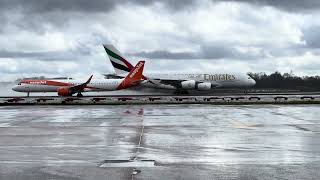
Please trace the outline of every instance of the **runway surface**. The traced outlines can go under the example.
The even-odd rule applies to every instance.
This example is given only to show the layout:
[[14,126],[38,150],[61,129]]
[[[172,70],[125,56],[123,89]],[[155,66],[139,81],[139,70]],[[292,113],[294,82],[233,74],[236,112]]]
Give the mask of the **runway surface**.
[[320,121],[319,114],[320,106],[314,105],[250,105],[224,106],[202,105],[146,105],[98,106],[8,106],[0,107],[0,179],[138,179],[307,179],[318,179],[320,175]]
[[272,104],[320,104],[320,95],[276,95],[254,95],[247,95],[205,96],[139,96],[97,96],[75,97],[59,97],[55,96],[39,97],[34,96],[30,97],[0,97],[0,106],[34,105],[127,105],[158,104],[167,104],[165,105],[174,104],[200,104],[223,105],[239,105]]

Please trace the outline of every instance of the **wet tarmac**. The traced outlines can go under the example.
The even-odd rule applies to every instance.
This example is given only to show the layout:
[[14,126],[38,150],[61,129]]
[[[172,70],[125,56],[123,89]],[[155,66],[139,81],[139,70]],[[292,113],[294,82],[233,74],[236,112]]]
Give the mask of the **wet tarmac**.
[[260,105],[224,106],[202,105],[123,105],[119,106],[14,106],[0,107],[0,179],[138,179],[318,179],[320,175],[320,120],[319,116],[320,106],[314,105]]

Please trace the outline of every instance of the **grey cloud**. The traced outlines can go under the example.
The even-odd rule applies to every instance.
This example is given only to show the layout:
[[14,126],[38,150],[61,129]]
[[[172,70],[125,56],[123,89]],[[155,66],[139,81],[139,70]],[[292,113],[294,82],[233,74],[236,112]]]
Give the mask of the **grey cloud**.
[[128,4],[145,5],[146,6],[151,5],[155,3],[161,3],[165,4],[168,8],[175,9],[179,9],[193,4],[194,1],[190,0],[178,1],[180,0],[161,0],[163,1],[157,0],[94,0],[96,1],[80,0],[32,0],[25,1],[19,0],[4,0],[0,2],[0,9],[6,10],[7,9],[21,9],[27,12],[32,13],[45,13],[55,11],[62,11],[85,12],[90,12],[94,13],[101,12],[107,12],[111,10],[115,7],[119,5]]
[[148,51],[150,52],[145,51],[129,54],[129,55],[147,58],[154,59],[167,59],[176,60],[183,59],[181,60],[188,59],[221,59],[228,58],[243,59],[250,60],[260,58],[264,58],[266,54],[262,51],[257,54],[239,52],[237,49],[227,44],[221,44],[219,45],[202,45],[199,51],[197,52],[181,52],[159,51]]
[[244,55],[242,54],[237,52],[234,48],[227,45],[208,45],[206,46],[202,46],[201,48],[201,52],[199,53],[200,57],[200,58],[211,59],[231,58],[234,57],[238,56],[238,58],[242,58],[240,57]]
[[44,51],[38,52],[30,52],[18,51],[14,51],[0,50],[0,60],[4,58],[24,59],[34,60],[53,61],[76,61],[82,58],[79,57],[86,56],[92,55],[91,54],[90,50],[84,48],[87,48],[85,47],[77,47],[79,48],[62,51],[48,51],[42,52]]
[[169,9],[181,9],[195,5],[195,2],[197,1],[191,0],[135,0],[131,1],[129,0],[129,2],[133,2],[140,5],[150,5],[156,3],[163,3]]
[[[21,7],[30,9],[34,12],[62,11],[70,11],[93,12],[105,12],[111,10],[118,5],[122,5],[127,3],[147,6],[156,3],[161,3],[165,4],[168,9],[184,9],[182,8],[193,6],[195,1],[189,0],[97,0],[93,1],[83,0],[54,0],[56,1],[48,0],[30,0],[26,1],[16,0],[5,0],[3,5],[7,6],[11,6],[15,4]],[[212,2],[226,1],[237,2],[243,2],[256,5],[265,5],[272,6],[277,8],[291,11],[300,10],[314,10],[320,8],[320,1],[316,0],[212,0]]]
[[[4,30],[9,25],[18,27],[20,29],[28,30],[34,32],[41,33],[45,33],[50,26],[61,29],[63,27],[68,26],[70,21],[94,18],[94,14],[108,13],[115,9],[118,6],[132,5],[149,6],[158,3],[164,4],[167,9],[172,10],[184,9],[186,7],[192,7],[195,1],[189,0],[184,1],[166,0],[161,1],[157,0],[96,0],[92,1],[88,0],[32,0],[25,1],[21,0],[2,0],[0,3],[0,15],[1,25],[0,32]],[[17,19],[9,17],[19,15]]]
[[[24,15],[23,21],[20,22],[22,27],[27,25],[32,26],[36,26],[36,22],[45,22],[57,25],[63,25],[63,23],[67,23],[67,20],[74,18],[74,13],[78,13],[82,16],[90,16],[91,13],[108,13],[118,6],[129,5],[149,6],[158,3],[164,4],[168,10],[182,10],[186,8],[192,8],[196,6],[196,2],[191,0],[142,0],[97,0],[93,1],[83,0],[30,0],[26,1],[20,0],[2,0],[0,3],[0,19],[2,19],[10,14],[20,13]],[[266,5],[290,11],[306,11],[320,9],[320,1],[316,0],[245,0],[210,0],[214,3],[219,2],[239,2],[262,6]]]
[[[43,66],[50,65],[49,61],[58,61],[62,64],[65,61],[71,62],[81,61],[81,67],[89,69],[90,63],[94,68],[93,69],[103,72],[106,67],[104,67],[105,59],[103,52],[102,43],[124,44],[133,41],[119,41],[113,37],[118,37],[123,34],[107,30],[111,26],[103,24],[103,18],[113,14],[107,14],[119,6],[129,6],[133,5],[148,6],[158,3],[165,4],[164,9],[156,13],[173,13],[169,15],[175,16],[174,10],[186,10],[186,8],[195,8],[200,7],[191,0],[184,1],[176,0],[166,0],[162,1],[152,0],[98,0],[94,1],[82,0],[31,0],[25,1],[21,0],[2,0],[0,3],[0,20],[1,22],[0,35],[4,37],[8,34],[12,35],[20,33],[20,31],[29,31],[33,33],[49,33],[53,31],[60,32],[67,36],[73,36],[68,41],[78,41],[79,45],[74,49],[59,51],[28,52],[23,49],[15,49],[11,46],[13,49],[1,50],[8,43],[5,38],[1,43],[0,51],[0,61],[6,61],[6,58],[12,58],[17,62],[37,60],[42,61],[46,61]],[[212,43],[206,43],[211,40],[208,37],[196,34],[186,28],[185,35],[180,35],[174,32],[165,33],[153,28],[154,34],[133,39],[136,44],[129,44],[132,46],[146,47],[145,51],[137,52],[130,55],[155,59],[164,59],[164,62],[169,62],[180,66],[182,62],[176,62],[173,60],[179,60],[192,59],[204,61],[215,60],[215,63],[227,58],[229,63],[233,60],[245,63],[247,60],[251,60],[252,64],[261,64],[255,60],[264,59],[272,61],[272,58],[266,58],[266,53],[274,57],[291,57],[305,53],[306,51],[317,52],[320,47],[320,36],[318,32],[319,26],[301,30],[307,45],[285,47],[280,44],[278,49],[276,43],[270,45],[263,42],[260,44],[250,44],[250,38],[248,38],[248,43],[237,42],[232,40]],[[304,1],[292,0],[207,0],[215,3],[224,2],[247,3],[253,5],[248,7],[248,14],[241,12],[237,20],[241,22],[247,23],[257,28],[268,28],[268,23],[249,13],[251,9],[253,10],[257,6],[270,6],[287,11],[299,13],[319,9],[320,5],[320,1],[316,0],[308,0]],[[180,52],[163,50],[167,45],[174,46],[178,46],[182,44],[191,47],[195,45],[199,45],[198,51],[188,51]],[[89,32],[83,27],[89,26],[100,21],[105,31]],[[262,49],[257,52],[241,52],[235,47],[250,46]],[[41,71],[42,64],[33,69],[29,68],[17,69],[14,73],[27,72],[29,73]],[[154,42],[156,51],[147,51],[147,45],[144,45],[143,41],[147,41]],[[127,18],[111,17],[123,24],[129,23]],[[127,36],[129,40],[137,33],[141,34],[149,32],[135,32]],[[82,36],[76,37],[71,33],[80,31]],[[130,29],[126,30],[121,26],[119,26],[120,32],[133,31]],[[198,22],[192,22],[189,26],[196,26]],[[30,44],[37,43],[29,39],[23,41],[30,41]],[[172,18],[174,24],[179,25],[179,22],[175,22],[175,18]],[[313,22],[305,22],[309,27]],[[10,41],[9,43],[17,44],[18,42]],[[257,33],[253,31],[244,33]],[[170,10],[167,12],[163,12],[163,10]],[[11,28],[4,28],[7,26],[11,26]],[[145,19],[141,19],[142,25],[144,20]],[[156,70],[159,66],[154,66]],[[52,70],[53,74],[57,70]],[[7,71],[11,72],[10,67]],[[103,17],[99,15],[103,13]],[[111,65],[107,67],[111,69]]]
[[144,51],[136,53],[129,54],[127,55],[136,56],[147,58],[156,59],[197,59],[198,57],[199,56],[195,53],[191,52],[173,52],[161,50],[157,51]]
[[[188,0],[143,0],[97,0],[93,1],[83,0],[32,0],[25,1],[21,0],[2,0],[0,3],[0,18],[2,27],[0,31],[8,25],[14,25],[19,28],[30,30],[34,32],[42,33],[46,32],[48,24],[58,28],[68,26],[69,21],[84,18],[95,18],[91,14],[100,13],[108,13],[113,10],[118,6],[132,5],[149,6],[158,3],[165,4],[166,9],[175,11],[184,10],[187,8],[193,8],[197,5],[196,1]],[[290,11],[306,11],[320,9],[320,1],[316,0],[255,0],[210,0],[214,3],[221,2],[239,2],[262,6],[266,5]],[[10,16],[16,14],[21,14],[22,16],[14,21]]]
[[320,48],[320,36],[319,29],[320,31],[320,26],[312,26],[306,29],[302,30],[303,34],[303,35],[302,39],[306,42],[306,46],[310,48]]
[[2,57],[3,58],[13,58],[18,59],[22,58],[24,59],[26,58],[32,60],[62,60],[62,61],[74,59],[73,57],[75,57],[72,53],[55,51],[39,52],[26,52],[18,51],[20,52],[12,51],[0,50],[0,61]]
[[[45,13],[55,11],[75,11],[92,12],[107,11],[111,9],[115,6],[117,1],[103,0],[90,1],[84,0],[57,0],[53,1],[49,0],[30,0],[26,1],[20,0],[2,0],[0,4],[1,9],[5,10],[9,9],[14,10],[23,10],[24,12],[35,13]],[[119,0],[118,2],[120,3],[123,1]]]
[[320,1],[318,0],[212,0],[213,2],[222,1],[237,2],[241,2],[261,6],[271,6],[276,8],[294,12],[297,11],[311,11],[316,10],[320,8]]

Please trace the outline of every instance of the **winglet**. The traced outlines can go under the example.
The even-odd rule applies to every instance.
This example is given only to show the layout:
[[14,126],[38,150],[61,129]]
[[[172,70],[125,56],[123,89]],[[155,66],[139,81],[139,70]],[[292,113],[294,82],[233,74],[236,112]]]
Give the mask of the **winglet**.
[[82,92],[90,82],[93,76],[92,74],[86,82],[79,85],[74,86],[70,87],[70,89],[72,93],[72,94],[76,92]]
[[140,83],[143,77],[143,75],[142,75],[144,67],[145,61],[139,61],[136,65],[124,79],[118,87],[117,89],[123,89],[131,87],[136,85]]
[[89,79],[84,83],[85,85],[89,84],[93,76],[92,74]]

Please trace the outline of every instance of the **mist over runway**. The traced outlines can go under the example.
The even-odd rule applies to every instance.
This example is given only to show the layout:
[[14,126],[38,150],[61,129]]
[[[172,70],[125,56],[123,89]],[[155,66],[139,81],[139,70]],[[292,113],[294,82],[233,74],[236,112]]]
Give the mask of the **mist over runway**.
[[[320,157],[320,145],[319,140],[320,120],[317,113],[320,109],[318,105],[277,105],[223,106],[201,105],[140,105],[100,106],[16,106],[0,107],[0,178],[7,179],[102,179],[108,178],[115,179],[236,179],[312,179],[319,177]],[[139,162],[143,160],[154,160],[154,166],[122,165],[118,163],[101,165],[111,160],[133,160]]]

